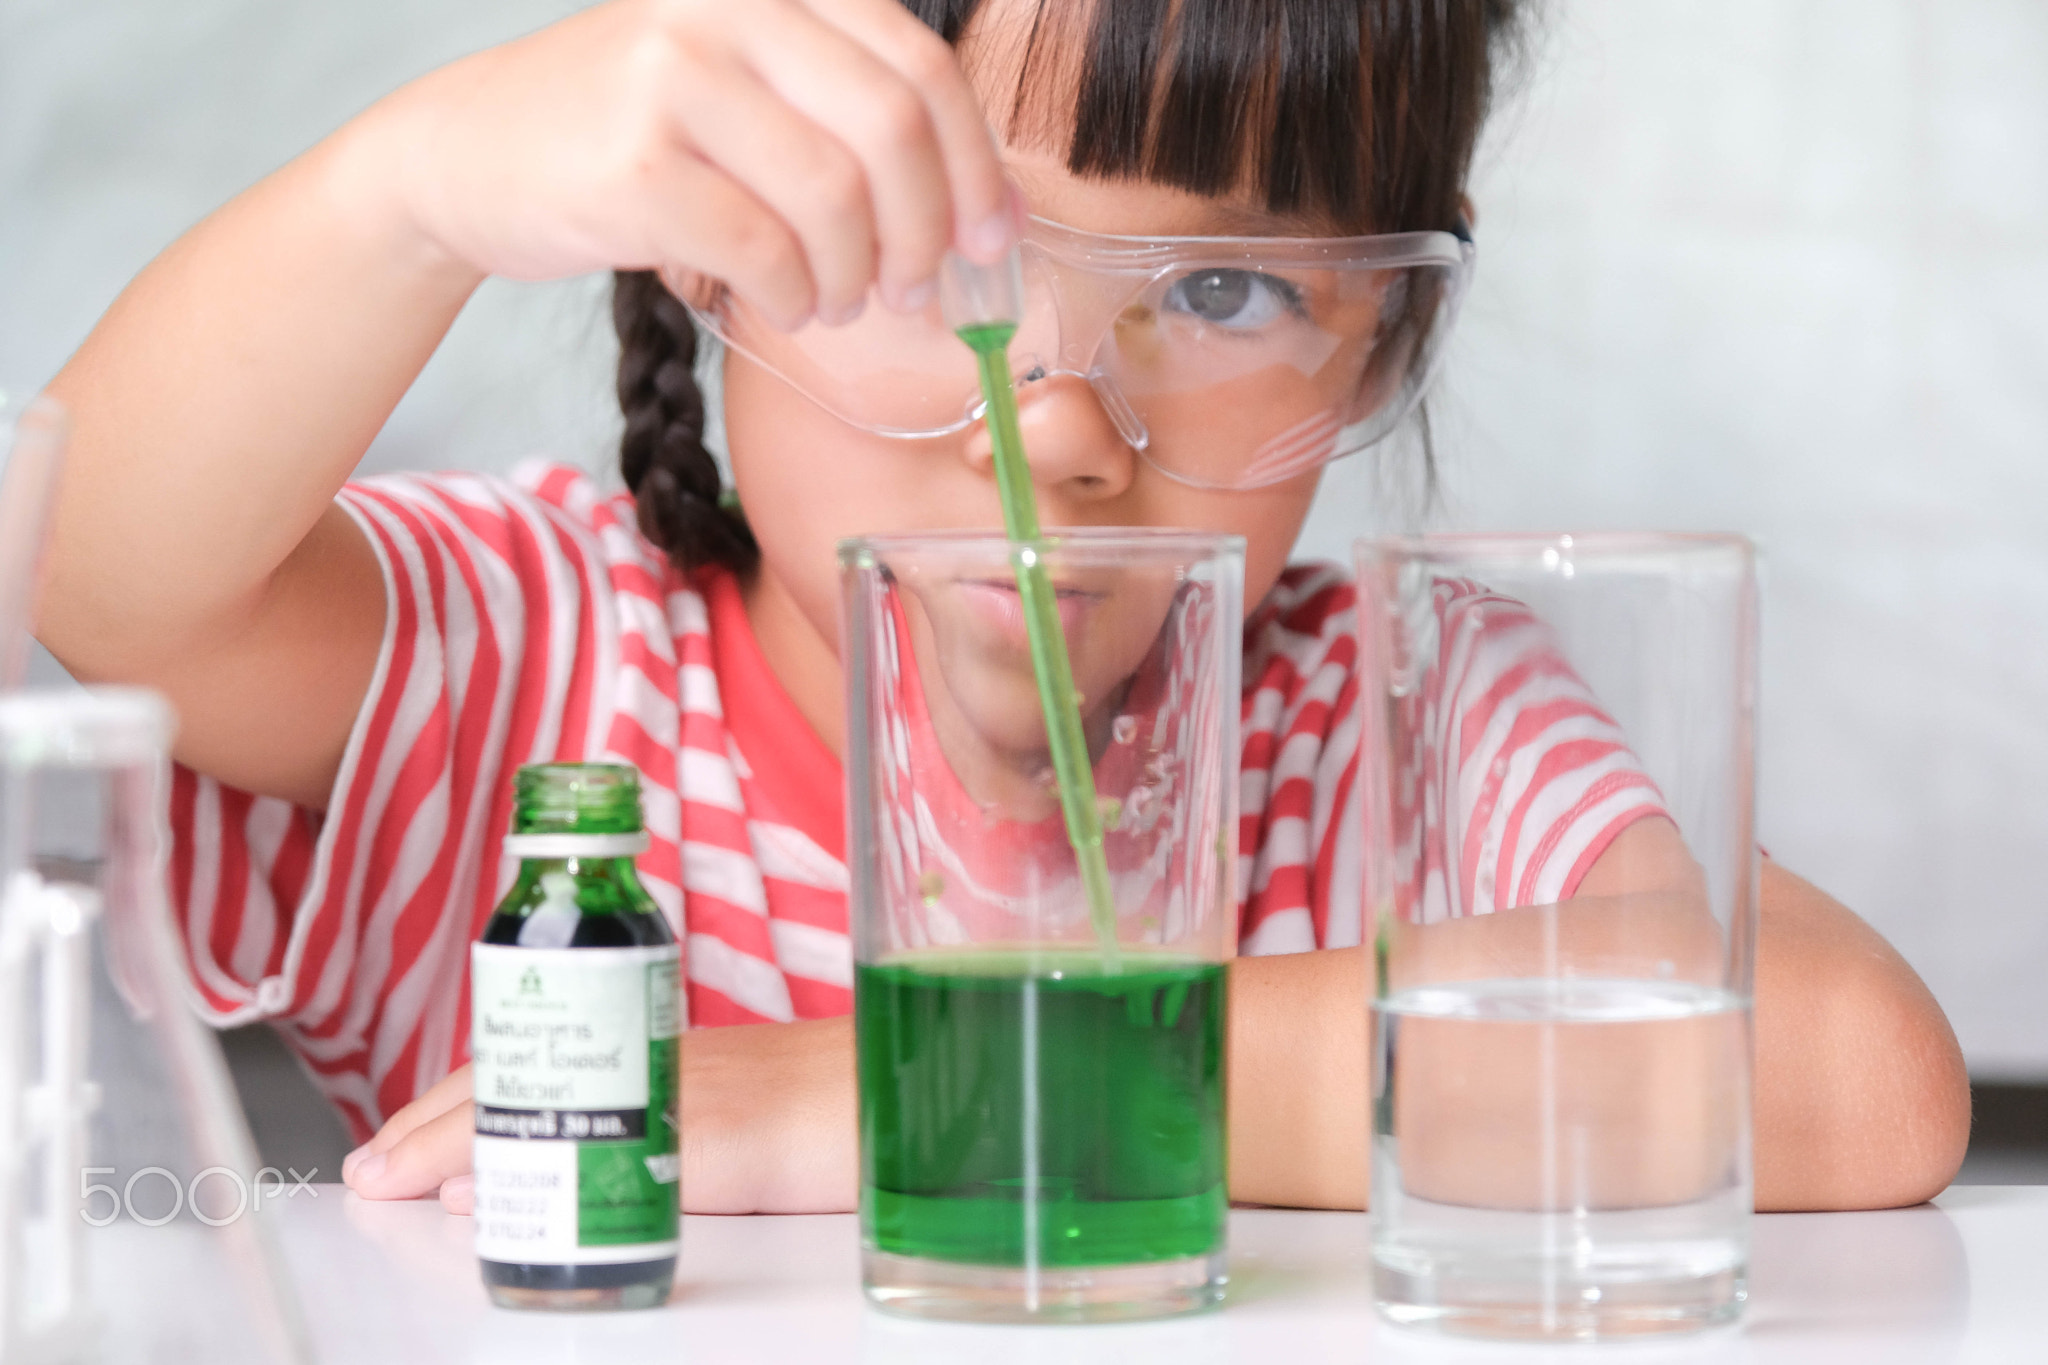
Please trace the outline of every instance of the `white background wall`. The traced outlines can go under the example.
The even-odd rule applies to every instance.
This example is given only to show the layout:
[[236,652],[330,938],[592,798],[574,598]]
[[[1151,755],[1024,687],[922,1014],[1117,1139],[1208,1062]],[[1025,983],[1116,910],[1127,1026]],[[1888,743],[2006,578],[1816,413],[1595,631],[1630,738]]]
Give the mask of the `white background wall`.
[[[1727,527],[1757,534],[1768,553],[1762,832],[1772,853],[1844,898],[1899,944],[1945,1004],[1980,1076],[2048,1079],[2048,283],[2048,0],[1552,0],[1532,78],[1497,124],[1475,186],[1483,266],[1438,404],[1449,523],[1474,527]],[[566,12],[568,0],[0,0],[0,377],[45,380],[133,272],[191,222],[407,76]],[[372,451],[367,467],[503,466],[537,451],[603,467],[613,435],[609,331],[598,281],[486,287]],[[1333,555],[1372,518],[1363,463],[1332,476],[1303,549]]]

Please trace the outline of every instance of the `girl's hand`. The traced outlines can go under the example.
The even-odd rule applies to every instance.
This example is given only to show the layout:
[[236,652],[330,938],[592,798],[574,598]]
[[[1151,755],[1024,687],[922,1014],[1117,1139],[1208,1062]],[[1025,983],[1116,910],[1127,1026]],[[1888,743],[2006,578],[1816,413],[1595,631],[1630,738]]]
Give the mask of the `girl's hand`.
[[[684,1034],[681,1047],[682,1197],[686,1211],[707,1213],[849,1211],[856,1206],[856,1132],[851,1019],[696,1030]],[[473,1208],[471,1067],[464,1065],[392,1116],[375,1137],[344,1160],[343,1181],[363,1198],[409,1199],[436,1192],[449,1212],[468,1214]]]
[[615,0],[529,37],[452,64],[399,91],[196,226],[130,284],[51,387],[76,418],[52,530],[38,636],[80,679],[155,687],[180,713],[177,759],[236,788],[323,808],[374,671],[385,624],[385,586],[376,551],[334,497],[486,273],[537,278],[616,268],[656,268],[681,292],[715,277],[774,322],[849,316],[875,287],[895,307],[917,305],[950,244],[983,261],[1001,254],[1015,227],[993,140],[951,50],[893,0]]
[[465,1064],[395,1113],[369,1141],[343,1158],[342,1181],[360,1196],[379,1199],[410,1199],[438,1190],[442,1203],[452,1213],[469,1214],[473,1205],[472,1145],[474,1129],[472,1066]]
[[535,280],[619,267],[716,278],[781,325],[844,320],[859,312],[873,284],[892,308],[922,306],[949,245],[985,262],[1007,250],[1017,223],[982,110],[948,45],[892,0],[613,0],[528,37],[454,63],[401,90],[366,114],[347,135],[370,156],[356,165],[366,195],[374,184],[429,244],[480,273]]

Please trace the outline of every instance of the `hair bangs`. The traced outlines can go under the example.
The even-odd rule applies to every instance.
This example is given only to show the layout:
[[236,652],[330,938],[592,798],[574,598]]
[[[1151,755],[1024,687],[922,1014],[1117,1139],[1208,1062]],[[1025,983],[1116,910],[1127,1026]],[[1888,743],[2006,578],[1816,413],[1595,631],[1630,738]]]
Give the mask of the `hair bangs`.
[[1515,6],[1507,0],[938,0],[905,0],[906,6],[955,46],[977,38],[974,21],[985,11],[1013,4],[1031,19],[1014,52],[976,54],[975,65],[1006,70],[1015,87],[1006,130],[1013,141],[1064,149],[1069,170],[1087,177],[1146,180],[1204,195],[1241,197],[1281,216],[1347,233],[1453,227],[1477,134],[1487,109],[1493,51],[1511,36]]

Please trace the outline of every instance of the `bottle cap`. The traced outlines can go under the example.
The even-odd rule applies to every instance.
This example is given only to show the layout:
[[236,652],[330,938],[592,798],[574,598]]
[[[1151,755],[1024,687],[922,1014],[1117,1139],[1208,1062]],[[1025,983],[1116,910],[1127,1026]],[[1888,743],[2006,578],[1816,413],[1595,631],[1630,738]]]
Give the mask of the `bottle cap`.
[[515,775],[512,835],[638,835],[643,829],[638,771],[630,765],[611,763],[558,763],[523,765]]

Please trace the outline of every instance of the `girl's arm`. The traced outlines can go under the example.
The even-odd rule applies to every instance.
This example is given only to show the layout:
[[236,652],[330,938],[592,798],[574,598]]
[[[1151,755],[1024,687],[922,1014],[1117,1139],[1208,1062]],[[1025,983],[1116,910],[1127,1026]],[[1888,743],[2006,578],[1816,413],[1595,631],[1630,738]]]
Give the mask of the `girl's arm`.
[[479,275],[408,230],[360,140],[345,133],[221,208],[162,255],[131,284],[51,386],[74,415],[74,435],[57,506],[39,636],[79,678],[147,684],[166,692],[181,716],[177,758],[230,784],[321,808],[378,653],[385,605],[381,575],[366,539],[331,499],[477,284]]
[[1756,1196],[1759,1209],[1816,1210],[1902,1206],[1928,1200],[1951,1183],[1963,1160],[1970,1130],[1970,1088],[1961,1050],[1944,1013],[1918,975],[1879,934],[1847,908],[1806,881],[1766,860],[1756,983]]
[[[1944,1188],[1959,1167],[1968,1133],[1968,1090],[1959,1050],[1941,1010],[1909,967],[1861,919],[1807,883],[1769,862],[1764,863],[1755,1024],[1754,1154],[1756,1206],[1771,1210],[1887,1207],[1921,1202]],[[1240,1202],[1359,1209],[1366,1200],[1368,1046],[1366,958],[1360,948],[1234,960],[1230,1028],[1230,1192]],[[855,1101],[851,1020],[809,1023],[702,1030],[685,1035],[683,1076],[684,1206],[698,1212],[847,1210],[855,1206]],[[351,1187],[371,1198],[411,1198],[442,1188],[449,1207],[466,1212],[472,1123],[466,1066],[395,1116],[344,1170]]]
[[463,60],[403,89],[194,228],[131,284],[51,387],[75,416],[75,438],[58,503],[38,636],[79,677],[154,685],[181,713],[178,758],[237,787],[323,806],[379,647],[385,596],[371,548],[332,498],[480,280],[489,273],[534,280],[623,267],[717,277],[769,316],[789,324],[856,311],[872,287],[899,305],[928,284],[949,244],[985,261],[1006,250],[1013,228],[1007,186],[975,98],[946,44],[893,0],[613,0],[529,37]]
[[[1861,919],[1805,881],[1766,860],[1763,868],[1755,995],[1753,1116],[1755,1197],[1759,1210],[1810,1210],[1888,1207],[1922,1202],[1946,1187],[1960,1165],[1970,1129],[1968,1083],[1959,1048],[1942,1011],[1910,966]],[[1366,1190],[1368,1031],[1358,1012],[1367,987],[1364,951],[1353,949],[1238,961],[1233,974],[1231,1196],[1256,1203],[1361,1208]]]

